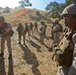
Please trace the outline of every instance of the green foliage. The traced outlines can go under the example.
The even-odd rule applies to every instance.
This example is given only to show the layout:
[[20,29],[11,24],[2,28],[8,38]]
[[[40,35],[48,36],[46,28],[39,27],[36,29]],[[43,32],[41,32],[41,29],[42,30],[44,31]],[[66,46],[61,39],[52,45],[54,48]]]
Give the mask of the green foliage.
[[49,3],[45,9],[47,9],[45,10],[49,12],[51,18],[52,17],[53,18],[60,17],[61,11],[62,10],[61,5],[63,4],[60,4],[55,1],[54,2],[50,2],[50,5]]
[[24,8],[27,6],[28,8],[28,6],[32,6],[32,4],[28,1],[30,0],[21,0],[20,2],[19,0],[19,5],[20,3],[19,7]]
[[76,3],[76,0],[66,0],[65,3],[60,3],[60,4],[55,1],[54,2],[50,2],[46,7],[45,10],[49,13],[50,17],[55,18],[59,18],[60,20],[61,16],[62,15],[60,15],[65,7],[71,4]]
[[66,0],[65,4],[66,3],[68,5],[74,3],[76,3],[76,0]]
[[51,9],[51,11],[55,9],[57,5],[58,6],[60,5],[58,3],[54,1],[55,2],[50,2],[50,5],[49,3],[45,9],[48,11],[50,11]]

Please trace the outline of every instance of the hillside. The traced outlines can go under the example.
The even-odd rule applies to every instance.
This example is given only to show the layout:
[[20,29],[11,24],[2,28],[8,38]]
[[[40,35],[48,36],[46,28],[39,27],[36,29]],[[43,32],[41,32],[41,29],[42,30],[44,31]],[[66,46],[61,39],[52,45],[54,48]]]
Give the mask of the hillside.
[[[47,12],[41,10],[33,9],[27,9],[29,10],[25,9],[11,9],[10,13],[1,13],[1,15],[3,15],[6,19],[8,21],[12,23],[13,24],[21,22],[23,23],[28,22],[29,23],[31,21],[36,21],[41,22],[39,21],[43,20],[47,22],[51,22],[52,20],[47,17],[46,14]],[[1,10],[2,12],[2,9]],[[24,13],[24,11],[25,11],[25,12]],[[22,13],[22,14],[21,15],[21,13]]]
[[[38,26],[40,27],[40,23],[39,23],[42,19],[43,20],[46,22],[47,27],[46,32],[46,36],[44,40],[45,42],[45,43],[43,46],[40,42],[40,37],[39,33],[34,33],[32,37],[31,35],[31,40],[28,39],[28,33],[26,36],[26,45],[23,45],[23,37],[21,43],[22,44],[18,44],[18,35],[16,30],[17,26],[15,26],[13,27],[14,33],[13,37],[12,38],[12,60],[8,60],[8,50],[7,46],[5,46],[5,50],[4,59],[1,59],[0,57],[0,75],[56,75],[57,71],[57,69],[56,62],[51,59],[52,57],[52,52],[50,52],[47,50],[51,47],[52,41],[51,37],[50,39],[51,33],[51,24],[47,22],[50,21],[50,22],[53,20],[49,19],[45,14],[47,13],[45,11],[37,10],[29,10],[20,16],[14,17],[14,15],[22,11],[20,10],[22,9],[16,9],[16,10],[14,9],[13,11],[13,8],[9,14],[5,13],[2,13],[6,19],[8,21],[12,23],[12,25],[13,25],[20,22],[24,23],[27,22],[29,23],[30,21],[34,22],[32,21],[38,21],[38,25],[39,24]],[[37,29],[39,30],[39,28]]]

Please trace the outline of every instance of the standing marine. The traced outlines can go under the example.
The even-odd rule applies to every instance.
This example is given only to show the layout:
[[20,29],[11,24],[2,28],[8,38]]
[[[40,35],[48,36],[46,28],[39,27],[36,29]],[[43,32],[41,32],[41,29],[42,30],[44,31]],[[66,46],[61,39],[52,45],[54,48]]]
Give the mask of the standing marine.
[[[65,25],[69,28],[71,33],[66,37],[69,42],[68,45],[66,45],[66,47],[64,49],[63,55],[64,61],[63,59],[63,64],[58,66],[58,70],[57,75],[76,75],[76,4],[72,4],[68,6],[63,10],[63,11],[61,15],[62,15]],[[67,41],[64,42],[64,43],[67,44],[65,42]]]

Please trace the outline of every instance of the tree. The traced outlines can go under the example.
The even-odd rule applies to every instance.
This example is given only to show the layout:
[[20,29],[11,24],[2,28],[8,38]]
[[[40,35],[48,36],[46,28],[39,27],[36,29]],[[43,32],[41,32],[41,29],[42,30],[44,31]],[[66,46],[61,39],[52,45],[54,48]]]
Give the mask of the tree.
[[60,4],[55,1],[54,2],[50,2],[46,7],[45,9],[49,14],[50,17],[55,18],[61,18],[60,14],[61,14],[65,7],[71,4],[72,4],[76,3],[76,0],[66,0],[65,3],[60,3]]
[[19,5],[20,3],[19,7],[24,8],[27,6],[28,8],[28,6],[32,6],[32,4],[28,1],[30,0],[21,0],[20,2],[19,0]]
[[61,5],[63,4],[60,4],[55,1],[54,2],[50,2],[50,5],[49,3],[45,9],[47,9],[45,10],[49,12],[51,18],[52,17],[53,18],[60,17],[61,11],[62,10]]

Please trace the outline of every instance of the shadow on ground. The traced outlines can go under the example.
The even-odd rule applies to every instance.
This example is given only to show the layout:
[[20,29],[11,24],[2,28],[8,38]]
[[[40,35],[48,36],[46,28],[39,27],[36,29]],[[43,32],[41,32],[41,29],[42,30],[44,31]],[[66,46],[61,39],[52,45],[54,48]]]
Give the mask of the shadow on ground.
[[20,44],[21,47],[24,52],[23,58],[24,58],[27,63],[32,65],[32,71],[34,74],[35,75],[41,75],[41,74],[38,68],[37,68],[39,65],[39,63],[38,63],[36,55],[30,51],[30,49],[26,46],[28,45],[23,46],[25,45]]
[[[5,67],[5,63],[4,58],[0,58],[0,75],[6,75]],[[13,66],[13,59],[8,59],[8,75],[14,75]]]

